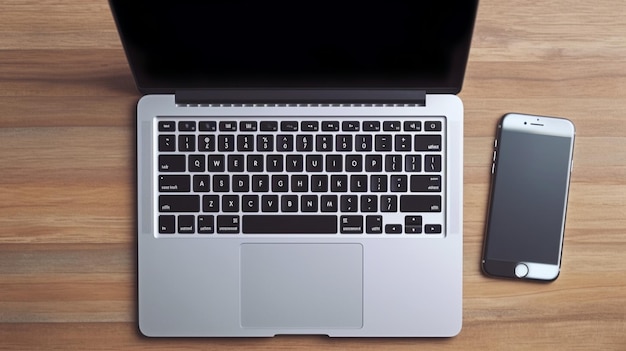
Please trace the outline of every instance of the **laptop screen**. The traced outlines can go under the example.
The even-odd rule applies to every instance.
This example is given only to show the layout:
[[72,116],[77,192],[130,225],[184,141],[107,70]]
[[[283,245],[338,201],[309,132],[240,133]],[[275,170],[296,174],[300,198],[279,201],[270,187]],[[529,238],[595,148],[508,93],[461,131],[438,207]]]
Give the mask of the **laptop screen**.
[[383,2],[341,1],[246,1],[240,0],[196,1],[180,0],[168,2],[110,0],[111,5],[136,82],[142,92],[172,92],[177,89],[208,88],[406,88],[422,89],[432,93],[459,93],[462,84],[478,1],[415,1],[387,0]]

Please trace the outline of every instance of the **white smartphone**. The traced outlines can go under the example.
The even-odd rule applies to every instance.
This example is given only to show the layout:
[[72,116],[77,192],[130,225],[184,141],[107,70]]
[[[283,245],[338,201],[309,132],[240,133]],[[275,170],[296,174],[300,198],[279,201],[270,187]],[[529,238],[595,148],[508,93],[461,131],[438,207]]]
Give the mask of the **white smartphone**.
[[494,145],[490,199],[486,227],[482,261],[482,269],[489,276],[550,281],[555,280],[558,276],[560,271],[570,178],[572,168],[575,128],[571,121],[560,118],[510,113],[506,115],[500,120]]

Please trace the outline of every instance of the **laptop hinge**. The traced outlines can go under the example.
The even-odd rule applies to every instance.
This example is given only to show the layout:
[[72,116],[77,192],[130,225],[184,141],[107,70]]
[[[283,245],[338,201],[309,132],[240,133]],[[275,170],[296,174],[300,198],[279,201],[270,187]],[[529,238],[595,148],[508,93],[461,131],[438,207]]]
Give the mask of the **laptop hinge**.
[[199,90],[177,90],[175,96],[176,104],[300,104],[407,104],[425,106],[426,92],[422,90],[396,89],[383,89],[377,90],[361,89],[203,89]]

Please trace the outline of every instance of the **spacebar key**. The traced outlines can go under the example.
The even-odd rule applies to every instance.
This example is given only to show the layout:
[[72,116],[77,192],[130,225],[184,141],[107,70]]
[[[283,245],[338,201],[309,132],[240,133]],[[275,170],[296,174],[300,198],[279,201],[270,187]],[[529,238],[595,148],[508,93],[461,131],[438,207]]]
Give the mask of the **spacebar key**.
[[337,215],[244,215],[242,219],[242,232],[245,234],[337,234]]

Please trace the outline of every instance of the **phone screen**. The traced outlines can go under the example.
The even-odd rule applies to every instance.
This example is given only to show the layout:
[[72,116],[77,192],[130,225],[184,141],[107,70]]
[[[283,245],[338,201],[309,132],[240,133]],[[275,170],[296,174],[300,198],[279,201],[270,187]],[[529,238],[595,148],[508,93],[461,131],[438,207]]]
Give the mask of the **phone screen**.
[[483,259],[513,263],[528,262],[559,266],[560,262],[563,233],[568,191],[573,136],[549,135],[544,134],[543,126],[532,126],[528,123],[522,128],[507,128],[504,123],[498,139],[499,146],[497,150],[484,255]]

